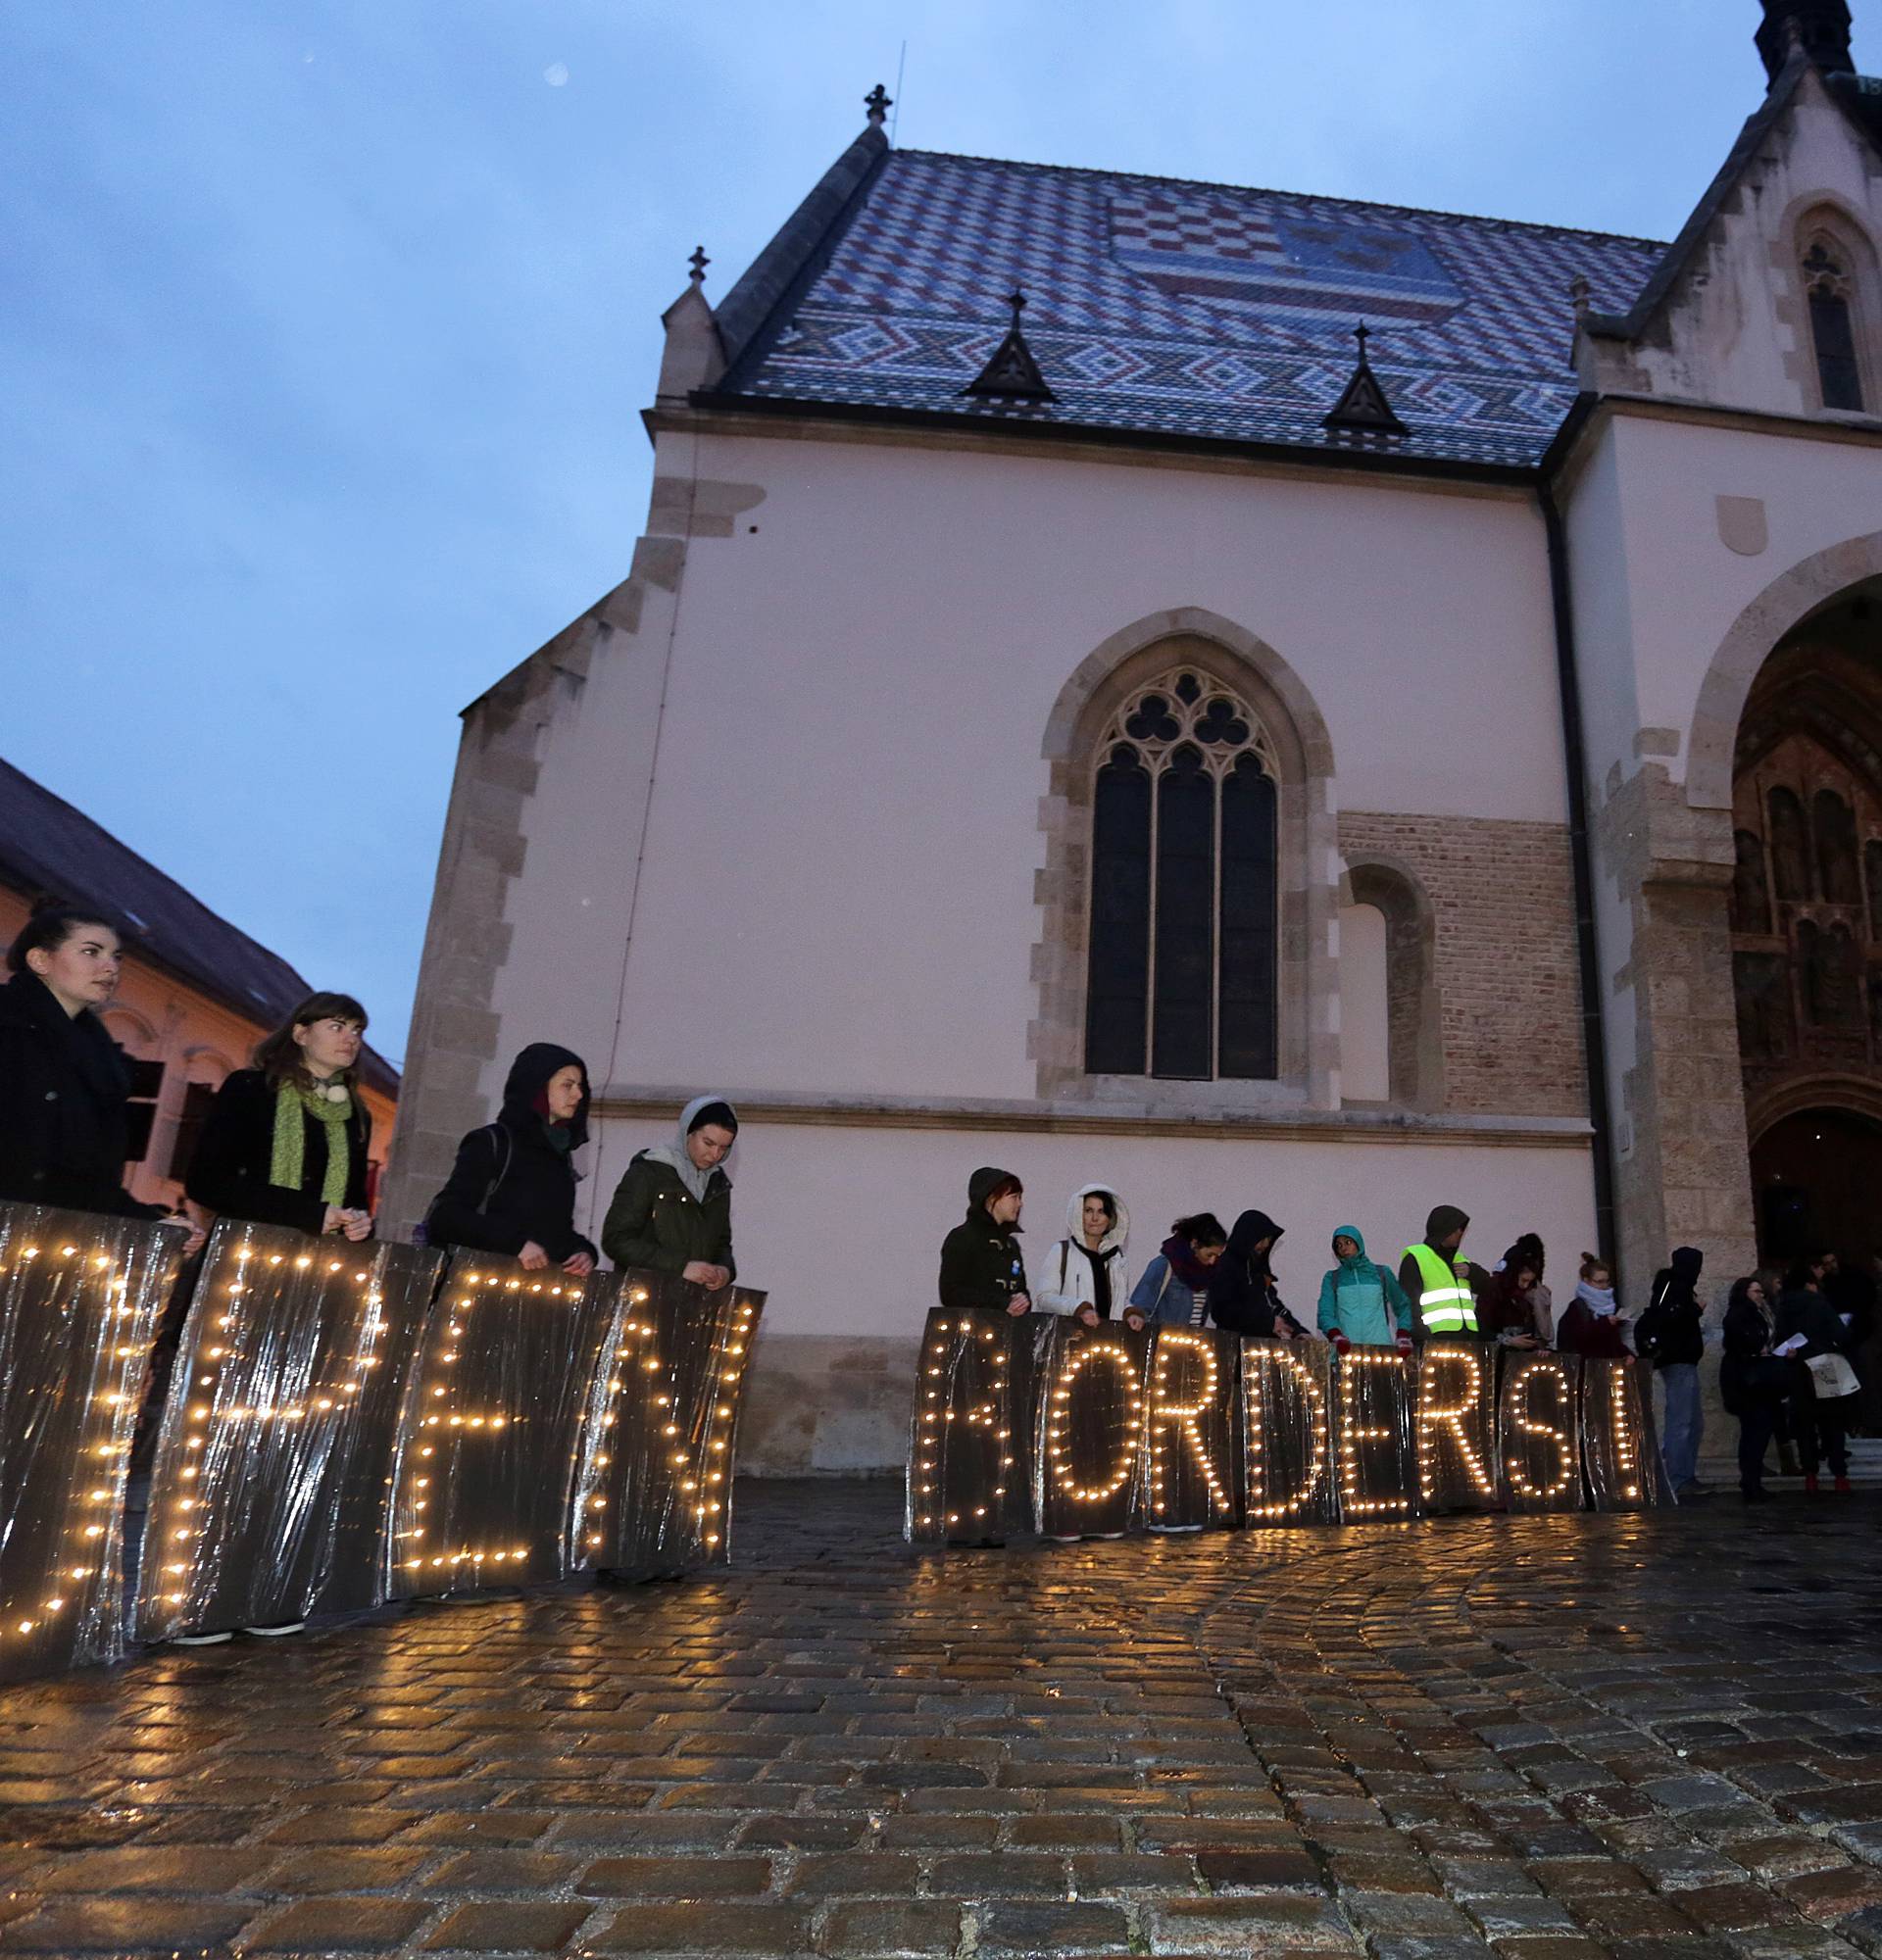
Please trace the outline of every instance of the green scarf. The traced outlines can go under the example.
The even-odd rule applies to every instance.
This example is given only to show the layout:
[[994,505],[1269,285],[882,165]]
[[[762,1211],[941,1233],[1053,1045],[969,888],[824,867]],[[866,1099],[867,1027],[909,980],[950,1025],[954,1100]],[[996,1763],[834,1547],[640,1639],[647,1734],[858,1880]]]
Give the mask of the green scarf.
[[270,1177],[272,1187],[301,1191],[304,1167],[304,1113],[326,1125],[326,1165],[321,1196],[327,1205],[344,1206],[350,1171],[350,1140],[346,1127],[354,1108],[350,1094],[335,1102],[287,1080],[277,1090]]

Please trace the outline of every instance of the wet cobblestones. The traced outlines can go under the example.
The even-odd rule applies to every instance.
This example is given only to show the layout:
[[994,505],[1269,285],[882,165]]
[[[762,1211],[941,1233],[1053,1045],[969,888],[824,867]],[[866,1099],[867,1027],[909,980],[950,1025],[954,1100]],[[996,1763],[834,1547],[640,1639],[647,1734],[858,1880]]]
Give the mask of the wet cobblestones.
[[157,1652],[129,1666],[12,1690],[0,1739],[0,1950],[25,1954],[731,1954],[857,1960],[909,1956],[1340,1954],[1410,1960],[1497,1953],[1509,1960],[1750,1960],[1882,1953],[1882,1503],[1785,1497],[1750,1515],[1722,1501],[1673,1514],[1478,1519],[917,1556],[900,1546],[893,1489],[819,1485],[746,1490],[734,1569],[678,1585],[409,1611],[282,1642]]

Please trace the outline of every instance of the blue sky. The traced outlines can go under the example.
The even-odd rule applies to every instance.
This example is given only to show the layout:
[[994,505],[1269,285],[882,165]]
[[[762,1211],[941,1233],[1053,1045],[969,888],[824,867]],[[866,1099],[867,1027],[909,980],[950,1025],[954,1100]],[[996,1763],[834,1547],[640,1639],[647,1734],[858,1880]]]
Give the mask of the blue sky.
[[658,315],[684,285],[686,254],[705,241],[717,299],[862,123],[861,96],[909,50],[897,135],[902,145],[1272,186],[1670,237],[1762,94],[1754,0],[1215,0],[655,5],[622,0],[65,0],[0,11],[0,605],[6,644],[0,754],[80,807],[309,975],[365,997],[382,1049],[402,1054],[462,707],[623,576],[645,508],[651,455],[638,420],[658,370]]

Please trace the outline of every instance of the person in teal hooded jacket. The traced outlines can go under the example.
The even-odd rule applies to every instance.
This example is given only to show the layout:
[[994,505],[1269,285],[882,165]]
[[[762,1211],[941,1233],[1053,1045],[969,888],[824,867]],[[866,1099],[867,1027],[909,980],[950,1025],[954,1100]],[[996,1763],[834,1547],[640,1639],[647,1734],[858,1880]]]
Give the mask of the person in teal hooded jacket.
[[1317,1326],[1338,1352],[1355,1346],[1395,1347],[1408,1353],[1412,1348],[1413,1311],[1411,1301],[1394,1273],[1367,1258],[1362,1235],[1356,1226],[1342,1225],[1333,1233],[1332,1250],[1339,1263],[1323,1275],[1318,1301]]

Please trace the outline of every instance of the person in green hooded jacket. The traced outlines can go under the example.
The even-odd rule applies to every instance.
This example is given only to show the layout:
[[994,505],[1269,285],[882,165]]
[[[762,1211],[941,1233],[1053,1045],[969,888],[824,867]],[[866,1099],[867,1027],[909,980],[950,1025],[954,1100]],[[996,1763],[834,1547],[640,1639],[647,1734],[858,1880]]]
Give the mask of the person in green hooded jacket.
[[715,1291],[731,1283],[736,1273],[732,1250],[731,1182],[722,1166],[739,1130],[735,1111],[721,1095],[694,1098],[681,1113],[674,1143],[638,1152],[623,1173],[606,1216],[601,1236],[603,1249],[617,1266],[672,1274]]
[[1353,1347],[1396,1347],[1407,1353],[1412,1349],[1413,1315],[1411,1299],[1392,1272],[1367,1258],[1363,1235],[1353,1225],[1342,1225],[1335,1230],[1331,1246],[1338,1264],[1324,1274],[1319,1294],[1317,1327],[1338,1352]]

